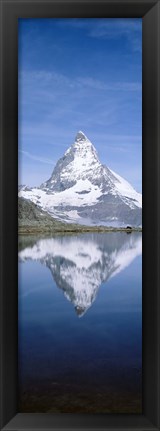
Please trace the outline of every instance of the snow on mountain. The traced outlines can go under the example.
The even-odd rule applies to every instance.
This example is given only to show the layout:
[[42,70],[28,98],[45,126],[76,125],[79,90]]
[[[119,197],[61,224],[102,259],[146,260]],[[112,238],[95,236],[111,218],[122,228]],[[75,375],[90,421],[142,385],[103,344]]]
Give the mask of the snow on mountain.
[[51,215],[61,220],[83,224],[98,224],[124,226],[129,223],[134,226],[141,225],[142,209],[142,198],[141,194],[136,192],[132,186],[125,180],[106,166],[102,165],[98,157],[97,152],[90,140],[85,136],[83,132],[79,131],[76,136],[75,141],[58,161],[50,178],[39,187],[30,189],[24,186],[20,191],[19,195],[34,202]]
[[65,296],[74,306],[78,316],[82,316],[91,306],[95,300],[101,284],[117,274],[130,264],[136,257],[142,253],[142,247],[141,234],[137,233],[128,235],[125,233],[114,233],[110,234],[87,234],[79,236],[59,237],[39,240],[31,247],[27,247],[19,252],[19,260],[22,262],[29,260],[37,261],[49,268],[55,281],[57,286],[62,290]]
[[[117,190],[123,199],[127,199],[127,198],[135,200],[135,205],[140,208],[142,208],[142,196],[141,194],[136,192],[132,186],[127,181],[117,174],[112,170],[109,171],[114,175],[114,176],[117,180],[116,185],[115,195],[117,192]],[[131,202],[130,205],[131,207]],[[114,192],[113,193],[114,195]]]

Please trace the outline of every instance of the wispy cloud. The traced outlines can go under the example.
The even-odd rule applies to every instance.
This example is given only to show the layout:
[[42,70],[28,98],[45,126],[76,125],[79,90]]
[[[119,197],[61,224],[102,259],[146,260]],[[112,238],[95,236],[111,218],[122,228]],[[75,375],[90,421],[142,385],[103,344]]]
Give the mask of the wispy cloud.
[[31,154],[32,153],[23,150],[19,150],[19,154],[20,153],[29,158],[33,160],[37,161],[41,163],[49,164],[53,166],[54,162],[55,163],[54,161],[50,159],[46,159],[46,158]]
[[105,91],[103,90],[110,91],[141,91],[142,87],[141,83],[137,82],[108,82],[107,84],[102,81],[95,79],[94,79],[91,77],[84,77],[82,78],[78,78],[77,81],[80,85],[97,90],[100,90]]
[[[61,73],[42,70],[38,70],[22,72],[19,76],[19,140],[24,150],[29,150],[28,157],[33,158],[40,156],[33,155],[31,149],[38,141],[38,148],[47,148],[46,156],[50,156],[49,146],[55,147],[58,143],[58,152],[61,147],[65,148],[72,140],[77,131],[81,128],[87,134],[92,137],[92,130],[97,129],[97,133],[100,139],[102,133],[112,135],[112,129],[116,127],[119,132],[117,143],[119,146],[121,124],[125,124],[126,118],[132,115],[132,119],[130,128],[130,132],[136,133],[136,127],[131,102],[136,97],[141,96],[141,83],[137,82],[108,82],[88,76],[82,77],[79,76],[72,79]],[[50,164],[54,161],[44,158],[41,162]],[[23,94],[21,91],[21,85],[23,89]],[[110,141],[113,142],[113,137]]]
[[105,37],[114,38],[114,39],[121,36],[122,35],[127,35],[131,33],[136,33],[141,31],[141,19],[138,19],[134,20],[131,18],[111,18],[107,19],[103,18],[103,19],[96,20],[94,24],[94,21],[90,32],[90,36],[100,38]]
[[57,73],[56,71],[48,72],[44,71],[46,70],[36,71],[36,70],[31,72],[24,72],[19,75],[19,82],[22,80],[26,82],[27,85],[34,83],[39,83],[39,92],[41,93],[42,90],[46,89],[46,91],[49,90],[47,94],[53,99],[55,94],[51,92],[53,86],[57,85],[56,91],[63,89],[63,93],[65,94],[65,88],[72,89],[80,89],[80,92],[84,86],[90,88],[97,90],[122,91],[140,91],[142,88],[142,83],[134,81],[122,82],[112,81],[108,81],[107,84],[101,80],[96,79],[90,76],[70,78],[63,74]]
[[59,21],[58,25],[71,27],[78,30],[80,29],[84,30],[89,37],[98,39],[102,39],[115,40],[120,38],[125,37],[128,42],[132,48],[133,51],[142,52],[142,45],[140,36],[141,32],[141,25],[142,21],[141,18],[137,19],[127,18],[99,18],[101,19],[94,18],[86,19],[88,18],[80,19],[76,18],[74,19],[67,20],[63,23]]
[[137,52],[141,52],[142,50],[142,40],[140,36],[141,34],[141,19],[134,20],[130,19],[118,19],[118,21],[115,17],[115,19],[105,19],[107,20],[102,19],[102,21],[99,20],[90,33],[90,36],[96,38],[114,40],[125,37],[128,42],[132,48],[133,51]]
[[[57,126],[58,122],[64,123],[64,119],[68,125],[67,129],[83,128],[87,126],[101,125],[106,127],[121,122],[120,114],[129,109],[124,105],[130,96],[129,103],[134,100],[133,98],[141,97],[141,82],[125,81],[104,82],[102,79],[97,79],[90,76],[79,76],[70,78],[64,74],[59,73],[55,71],[49,72],[42,70],[40,71],[24,72],[19,75],[19,106],[21,106],[21,110],[19,110],[19,134],[21,130],[20,124],[22,119],[23,125],[23,136],[26,128],[24,130],[24,120],[28,117],[29,121],[36,126],[36,115],[39,119],[38,124],[39,129],[38,134],[45,137],[45,133],[47,139],[46,143],[52,143],[54,135],[54,130]],[[23,95],[20,89],[23,87]],[[46,127],[41,127],[46,124]],[[61,130],[58,131],[61,135]]]

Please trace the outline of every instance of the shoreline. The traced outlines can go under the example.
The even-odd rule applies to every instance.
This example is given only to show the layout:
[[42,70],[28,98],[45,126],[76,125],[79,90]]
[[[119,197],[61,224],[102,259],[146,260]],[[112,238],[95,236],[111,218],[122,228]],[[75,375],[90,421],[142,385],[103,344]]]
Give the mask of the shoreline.
[[79,227],[69,229],[68,227],[61,229],[63,228],[52,228],[50,229],[46,227],[47,228],[41,228],[26,226],[28,227],[20,227],[18,230],[18,235],[35,234],[63,234],[84,233],[101,233],[122,232],[130,233],[135,232],[142,232],[142,228],[135,227],[133,228],[129,228],[103,227],[102,226],[98,227],[87,227],[81,228],[83,227],[77,228]]

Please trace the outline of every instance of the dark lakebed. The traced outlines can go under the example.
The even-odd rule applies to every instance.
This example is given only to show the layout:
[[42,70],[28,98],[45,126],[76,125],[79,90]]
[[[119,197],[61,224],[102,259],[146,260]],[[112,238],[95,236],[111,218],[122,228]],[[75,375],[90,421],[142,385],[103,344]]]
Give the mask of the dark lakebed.
[[123,232],[112,232],[110,233],[87,233],[76,235],[61,235],[53,237],[19,237],[20,246],[19,251],[19,412],[78,413],[141,413],[142,409],[142,234],[138,232],[127,233]]

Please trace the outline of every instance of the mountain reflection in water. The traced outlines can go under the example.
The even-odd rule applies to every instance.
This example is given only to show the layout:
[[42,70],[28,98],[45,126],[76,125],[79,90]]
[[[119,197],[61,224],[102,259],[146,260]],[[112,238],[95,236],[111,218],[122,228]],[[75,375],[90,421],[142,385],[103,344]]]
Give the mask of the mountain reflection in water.
[[101,284],[119,273],[125,268],[138,256],[142,254],[142,246],[141,235],[139,232],[128,235],[125,232],[116,234],[118,233],[101,233],[85,234],[70,236],[60,236],[42,239],[33,239],[28,240],[28,244],[22,241],[21,248],[19,252],[19,262],[25,262],[29,260],[38,261],[49,269],[58,288],[62,289],[66,298],[73,304],[78,317],[83,316],[96,299]]
[[19,327],[18,337],[19,355],[18,359],[19,381],[19,411],[29,413],[91,413],[142,413],[142,276],[141,233],[133,232],[129,235],[124,232],[111,233],[90,233],[75,235],[67,235],[44,238],[19,236],[19,303],[18,307]]

